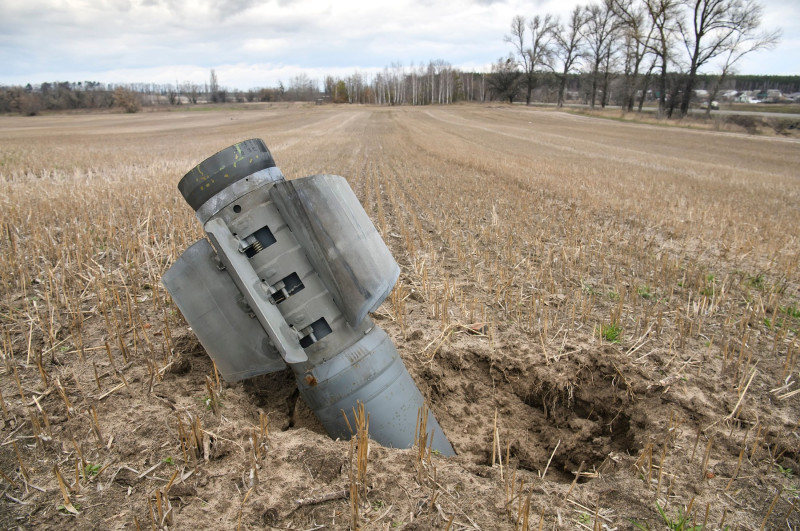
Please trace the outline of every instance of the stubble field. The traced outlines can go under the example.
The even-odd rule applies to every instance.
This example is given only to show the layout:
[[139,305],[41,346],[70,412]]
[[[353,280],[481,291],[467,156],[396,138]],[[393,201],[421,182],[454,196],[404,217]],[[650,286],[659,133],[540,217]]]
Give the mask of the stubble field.
[[[0,117],[0,288],[2,427],[0,434],[0,525],[6,528],[170,529],[348,529],[355,518],[362,529],[690,529],[796,529],[800,524],[800,367],[800,172],[800,141],[630,124],[504,105],[409,108],[278,106],[250,111]],[[458,454],[451,458],[371,445],[358,504],[350,501],[351,442],[330,440],[298,395],[290,370],[233,385],[224,384],[158,280],[182,251],[203,234],[175,184],[196,163],[239,140],[263,137],[286,178],[329,172],[346,177],[401,266],[400,283],[373,318],[391,337]]]

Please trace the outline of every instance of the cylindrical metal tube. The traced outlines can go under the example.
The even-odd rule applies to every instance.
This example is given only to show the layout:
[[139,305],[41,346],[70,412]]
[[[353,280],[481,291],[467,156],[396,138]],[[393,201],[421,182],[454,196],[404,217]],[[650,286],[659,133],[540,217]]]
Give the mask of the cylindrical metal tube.
[[[332,438],[347,438],[351,436],[350,428],[355,425],[353,407],[358,402],[362,402],[370,416],[370,436],[386,446],[407,448],[413,445],[417,420],[424,401],[420,392],[407,370],[389,337],[381,328],[373,327],[363,338],[331,359],[313,368],[309,372],[301,371],[296,374],[300,392]],[[434,433],[432,448],[447,456],[455,454],[452,447],[442,431],[433,414],[429,412],[427,422],[427,434]],[[349,423],[344,417],[343,412],[349,417]]]

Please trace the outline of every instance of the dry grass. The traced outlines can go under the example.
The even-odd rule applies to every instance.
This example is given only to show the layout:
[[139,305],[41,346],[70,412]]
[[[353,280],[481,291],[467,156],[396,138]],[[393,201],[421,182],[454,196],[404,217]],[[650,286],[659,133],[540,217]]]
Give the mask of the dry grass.
[[[4,526],[59,526],[72,517],[87,525],[114,517],[129,526],[257,527],[261,525],[383,528],[417,521],[440,528],[571,528],[659,521],[656,502],[669,514],[686,513],[697,521],[752,527],[797,523],[798,423],[798,330],[800,326],[799,148],[797,141],[648,126],[506,106],[461,106],[400,109],[296,106],[252,111],[0,118],[0,314],[3,360],[0,388],[3,419],[0,464]],[[345,464],[320,485],[318,464],[345,460],[349,446],[326,439],[302,407],[273,389],[223,385],[208,359],[191,355],[198,348],[158,280],[171,263],[202,231],[174,186],[187,169],[219,149],[248,137],[263,137],[288,178],[323,172],[345,175],[403,268],[399,287],[376,317],[390,331],[416,380],[429,390],[433,409],[461,457],[446,460],[414,451],[372,450],[367,478],[359,474],[359,514],[337,493],[349,488]],[[612,323],[619,328],[614,344],[597,332]]]

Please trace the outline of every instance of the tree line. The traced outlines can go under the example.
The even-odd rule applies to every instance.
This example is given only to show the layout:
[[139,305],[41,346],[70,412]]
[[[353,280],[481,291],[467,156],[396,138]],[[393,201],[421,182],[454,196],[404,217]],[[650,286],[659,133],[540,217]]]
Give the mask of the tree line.
[[632,110],[637,103],[640,111],[647,93],[654,92],[658,103],[659,115],[686,114],[694,93],[702,79],[701,72],[710,69],[717,75],[709,87],[712,100],[744,56],[757,51],[774,47],[780,38],[780,30],[762,30],[763,6],[755,0],[605,0],[583,6],[576,6],[565,21],[549,14],[514,17],[505,40],[513,48],[508,57],[499,59],[493,67],[495,89],[511,101],[523,92],[527,103],[531,103],[532,94],[543,74],[549,73],[558,80],[557,105],[563,105],[568,75],[579,72],[586,74],[589,86],[587,102],[592,106],[608,104],[612,82],[617,81],[623,94],[617,95],[625,109]]
[[[373,75],[358,73],[343,77],[326,76],[321,82],[302,75],[276,87],[258,88],[242,91],[219,88],[213,93],[208,84],[120,84],[108,85],[91,82],[63,82],[45,83],[38,87],[0,87],[0,113],[16,113],[34,115],[44,111],[117,108],[127,112],[135,112],[144,107],[221,103],[318,101],[336,103],[407,105],[449,104],[463,102],[515,101],[527,92],[519,71],[503,73],[504,68],[489,73],[463,72],[454,68],[437,75],[433,69],[396,68]],[[591,104],[593,94],[597,105],[622,105],[626,103],[626,78],[615,71],[598,77],[589,72],[570,73],[564,76],[551,72],[535,72],[531,101],[558,105],[559,101]],[[697,75],[695,88],[709,90],[717,86],[738,91],[764,91],[774,89],[787,93],[800,92],[800,76],[728,75],[721,86],[719,75]],[[639,95],[638,102],[657,101],[658,94],[648,90]],[[680,73],[668,73],[668,86],[681,86]],[[647,80],[643,74],[631,81],[638,86],[645,86]],[[516,86],[510,92],[507,88],[509,81]]]

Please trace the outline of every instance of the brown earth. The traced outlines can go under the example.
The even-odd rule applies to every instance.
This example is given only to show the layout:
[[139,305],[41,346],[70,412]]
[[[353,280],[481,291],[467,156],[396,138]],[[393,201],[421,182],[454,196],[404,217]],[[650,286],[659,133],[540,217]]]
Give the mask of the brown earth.
[[[662,529],[686,516],[685,528],[796,529],[800,463],[797,338],[800,321],[798,141],[664,128],[502,106],[401,108],[295,106],[254,111],[0,118],[0,216],[3,426],[0,432],[0,524],[9,529],[240,528],[310,529],[351,527],[351,442],[331,440],[300,398],[289,370],[231,385],[218,380],[213,365],[157,281],[174,259],[202,232],[174,186],[186,170],[214,152],[244,138],[263,137],[287,178],[322,172],[346,175],[403,269],[397,290],[373,317],[390,335],[458,454],[453,459],[371,444],[358,518],[362,529]],[[57,474],[75,511],[70,514]]]

